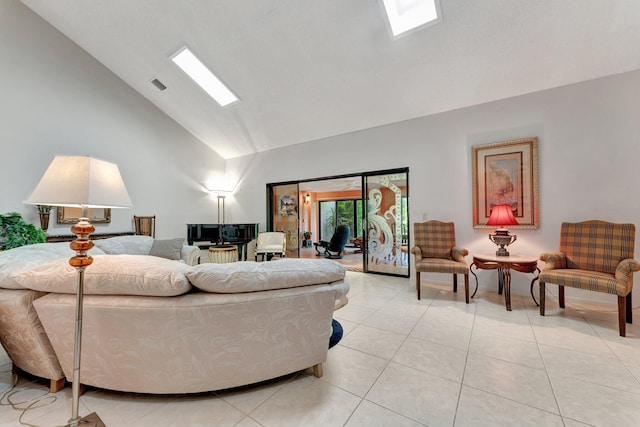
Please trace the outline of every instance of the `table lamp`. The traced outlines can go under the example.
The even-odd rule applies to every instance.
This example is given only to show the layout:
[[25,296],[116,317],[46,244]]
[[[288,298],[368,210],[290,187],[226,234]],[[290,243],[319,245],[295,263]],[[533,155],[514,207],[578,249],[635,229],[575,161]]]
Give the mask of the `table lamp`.
[[511,205],[507,204],[493,206],[489,219],[486,225],[499,227],[497,228],[494,234],[489,234],[489,239],[499,247],[498,251],[496,251],[496,256],[509,256],[509,253],[505,247],[516,241],[518,235],[510,235],[505,226],[518,225],[518,223],[513,214]]
[[33,191],[24,203],[35,205],[44,205],[81,208],[82,212],[78,222],[71,227],[72,233],[78,237],[70,245],[77,255],[69,259],[69,264],[78,270],[78,286],[76,294],[76,317],[72,395],[72,415],[68,422],[68,426],[76,427],[80,424],[89,423],[98,426],[105,426],[95,412],[81,419],[78,414],[80,387],[80,372],[84,270],[94,261],[87,253],[94,246],[89,237],[95,230],[88,220],[88,208],[130,208],[132,204],[124,184],[118,168],[115,164],[85,156],[56,156]]

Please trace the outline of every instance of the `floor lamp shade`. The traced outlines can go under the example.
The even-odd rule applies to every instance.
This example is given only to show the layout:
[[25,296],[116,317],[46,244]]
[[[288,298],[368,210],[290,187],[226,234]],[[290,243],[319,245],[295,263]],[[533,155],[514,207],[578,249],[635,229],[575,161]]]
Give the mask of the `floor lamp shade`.
[[82,207],[127,208],[132,206],[132,204],[117,165],[104,161],[85,156],[56,156],[51,163],[36,187],[24,203],[57,206]]

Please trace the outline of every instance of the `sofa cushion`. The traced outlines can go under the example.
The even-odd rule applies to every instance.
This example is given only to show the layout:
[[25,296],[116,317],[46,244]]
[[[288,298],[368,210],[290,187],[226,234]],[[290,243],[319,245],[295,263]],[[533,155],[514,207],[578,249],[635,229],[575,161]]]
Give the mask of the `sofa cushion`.
[[181,251],[184,244],[184,238],[174,238],[176,239],[162,240],[154,240],[150,250],[149,255],[165,258],[172,260],[181,260]]
[[190,280],[193,285],[203,291],[218,293],[237,293],[289,288],[335,282],[343,279],[345,275],[345,267],[333,261],[324,259],[319,260],[309,259],[285,259],[261,263],[253,262],[241,262],[222,264],[207,263],[189,267],[185,272],[186,277]]
[[[188,266],[182,263],[152,256],[134,255],[96,255],[92,264],[85,269],[84,294],[114,295],[176,296],[190,291],[191,287],[183,272]],[[78,276],[77,270],[70,266],[66,258],[41,264],[25,271],[14,279],[23,287],[44,292],[65,293],[76,293]]]
[[143,255],[149,255],[154,239],[153,237],[147,236],[132,235],[128,236],[118,236],[106,239],[99,239],[94,241],[95,246],[103,250],[107,254],[120,254]]
[[[57,243],[47,243],[28,245],[19,247],[4,251],[0,251],[0,288],[11,289],[24,289],[22,285],[14,279],[18,277],[25,271],[43,263],[59,259],[63,259],[67,260],[75,255],[75,251],[71,250],[68,242],[59,242]],[[105,254],[102,250],[98,248],[93,248],[89,254]]]

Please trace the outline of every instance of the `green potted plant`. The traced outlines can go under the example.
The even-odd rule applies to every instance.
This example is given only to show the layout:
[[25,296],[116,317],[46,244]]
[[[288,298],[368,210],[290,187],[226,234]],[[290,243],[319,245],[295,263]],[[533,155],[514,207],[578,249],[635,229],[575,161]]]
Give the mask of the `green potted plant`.
[[303,234],[304,239],[306,240],[310,240],[312,235],[312,232],[310,231],[304,231]]
[[9,249],[21,246],[38,243],[45,243],[47,236],[43,230],[25,222],[19,213],[11,212],[4,215],[0,214],[0,248],[5,249]]

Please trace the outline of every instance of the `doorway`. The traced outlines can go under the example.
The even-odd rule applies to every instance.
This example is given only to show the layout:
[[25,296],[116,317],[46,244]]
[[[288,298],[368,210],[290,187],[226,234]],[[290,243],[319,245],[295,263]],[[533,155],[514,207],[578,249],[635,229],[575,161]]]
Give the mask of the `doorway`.
[[405,277],[409,277],[410,259],[408,251],[409,239],[409,167],[390,170],[378,171],[278,183],[267,184],[267,198],[268,202],[267,227],[270,231],[284,231],[287,238],[287,257],[312,258],[319,257],[314,244],[321,240],[330,241],[337,225],[347,225],[349,229],[349,238],[340,259],[336,260],[351,270]]

